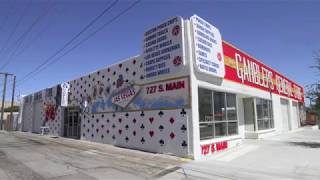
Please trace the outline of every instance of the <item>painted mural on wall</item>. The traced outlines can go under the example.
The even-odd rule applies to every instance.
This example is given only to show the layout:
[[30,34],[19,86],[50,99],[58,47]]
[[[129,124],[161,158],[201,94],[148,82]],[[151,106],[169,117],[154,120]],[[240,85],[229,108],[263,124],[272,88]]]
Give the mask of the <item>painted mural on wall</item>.
[[108,94],[103,85],[94,87],[92,99],[92,105],[91,112],[94,113],[107,112],[126,111],[139,110],[162,109],[182,108],[186,108],[189,104],[189,82],[188,78],[183,78],[166,81],[157,82],[145,85],[137,85],[132,81],[127,83],[123,83],[121,79],[122,76],[120,75],[117,81],[116,89]]
[[186,156],[188,153],[188,138],[187,133],[188,127],[187,123],[191,113],[189,105],[190,98],[189,87],[189,79],[184,75],[170,79],[159,79],[161,80],[146,83],[144,76],[143,65],[143,59],[140,57],[134,57],[115,65],[102,69],[83,77],[70,81],[69,106],[78,106],[82,109],[81,118],[81,139],[91,141],[117,145],[118,146],[153,152],[174,154],[178,156]]
[[58,90],[58,86],[42,90],[29,96],[25,98],[23,105],[23,109],[22,116],[24,124],[23,125],[22,130],[36,133],[40,133],[40,127],[45,126],[49,128],[49,134],[58,136],[62,135],[62,127],[63,113],[61,108],[59,105],[59,101],[57,95]]

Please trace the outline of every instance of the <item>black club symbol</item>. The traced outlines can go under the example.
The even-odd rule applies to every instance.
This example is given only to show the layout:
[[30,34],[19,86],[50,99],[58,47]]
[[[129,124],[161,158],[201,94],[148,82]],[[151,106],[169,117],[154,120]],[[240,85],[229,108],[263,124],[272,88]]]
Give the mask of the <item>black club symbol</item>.
[[187,145],[186,141],[183,141],[181,145],[182,147],[186,148],[187,146]]
[[183,108],[181,112],[180,113],[182,117],[183,115],[183,118],[186,114],[186,112]]
[[182,125],[181,129],[183,133],[184,132],[188,129],[184,126],[186,125]]

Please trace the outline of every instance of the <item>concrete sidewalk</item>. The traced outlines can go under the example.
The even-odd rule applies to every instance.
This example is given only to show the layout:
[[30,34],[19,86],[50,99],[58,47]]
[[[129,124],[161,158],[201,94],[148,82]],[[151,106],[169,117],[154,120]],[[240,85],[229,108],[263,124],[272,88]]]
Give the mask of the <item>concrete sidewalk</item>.
[[194,161],[180,166],[185,170],[183,172],[180,168],[179,173],[172,173],[165,176],[161,179],[171,178],[169,179],[180,179],[188,177],[190,179],[250,179],[254,180],[259,179],[264,179],[268,180],[273,179],[315,179],[320,180],[320,131],[306,128],[301,128],[299,131],[291,132],[264,139],[256,140],[244,140],[243,144],[229,151],[220,154],[207,160],[199,161]]

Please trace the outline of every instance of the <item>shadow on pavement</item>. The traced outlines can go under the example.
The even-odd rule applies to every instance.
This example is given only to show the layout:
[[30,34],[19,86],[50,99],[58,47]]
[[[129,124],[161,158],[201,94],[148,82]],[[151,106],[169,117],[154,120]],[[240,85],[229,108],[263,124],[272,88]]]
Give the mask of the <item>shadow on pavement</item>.
[[297,146],[301,146],[311,148],[320,148],[320,143],[314,142],[289,142],[289,144]]

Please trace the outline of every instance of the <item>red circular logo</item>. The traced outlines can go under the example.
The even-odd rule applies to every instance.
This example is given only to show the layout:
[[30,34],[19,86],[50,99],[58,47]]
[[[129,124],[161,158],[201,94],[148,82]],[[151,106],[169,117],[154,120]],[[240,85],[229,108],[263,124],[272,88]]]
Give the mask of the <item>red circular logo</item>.
[[177,25],[173,27],[172,31],[172,35],[177,36],[179,34],[180,30],[180,26],[178,25]]
[[182,61],[182,58],[180,56],[176,56],[173,60],[173,64],[176,66],[177,66],[181,65]]
[[218,52],[217,57],[220,62],[222,59],[222,57],[220,53],[219,54]]

